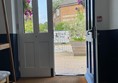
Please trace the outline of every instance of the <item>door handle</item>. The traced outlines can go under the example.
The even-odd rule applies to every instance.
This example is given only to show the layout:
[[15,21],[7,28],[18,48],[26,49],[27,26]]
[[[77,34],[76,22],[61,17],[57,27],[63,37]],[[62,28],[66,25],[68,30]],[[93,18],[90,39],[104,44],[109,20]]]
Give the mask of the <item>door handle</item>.
[[95,38],[96,38],[96,27],[92,27],[92,29],[88,30],[87,35],[90,35],[89,31],[90,32],[92,33],[92,37]]
[[89,29],[91,30],[87,31],[87,35],[91,35],[90,34],[89,32],[93,32],[93,29]]

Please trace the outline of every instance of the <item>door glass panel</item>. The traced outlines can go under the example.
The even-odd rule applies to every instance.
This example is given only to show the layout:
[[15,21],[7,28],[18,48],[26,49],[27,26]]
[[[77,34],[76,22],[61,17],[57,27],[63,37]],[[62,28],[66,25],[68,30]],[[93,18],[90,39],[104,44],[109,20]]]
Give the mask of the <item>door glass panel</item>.
[[43,32],[48,32],[48,20],[47,7],[47,0],[38,0],[38,10],[39,24],[39,29],[42,34],[42,32],[45,33]]
[[91,63],[92,67],[92,74],[94,74],[94,60],[93,49],[93,45],[93,43],[91,47],[92,47],[91,49],[92,53],[92,58],[91,56],[92,60],[92,65]]
[[87,50],[86,49],[87,61],[87,69],[89,66],[89,42],[87,40],[86,44],[86,48]]
[[91,24],[91,0],[89,0],[89,29],[92,29]]
[[89,22],[88,24],[89,20],[88,22],[89,17],[88,19],[89,15],[88,6],[88,0],[86,0],[86,4],[87,2],[86,7],[86,30],[90,29],[89,28],[89,24],[88,26]]
[[91,42],[89,42],[89,48],[90,56],[89,54],[90,60],[90,73],[92,73],[92,53]]
[[34,32],[33,27],[33,18],[32,5],[32,0],[23,0],[24,2],[23,1],[24,11],[24,32],[27,33],[33,33]]
[[91,1],[91,29],[93,26],[93,4],[92,0]]

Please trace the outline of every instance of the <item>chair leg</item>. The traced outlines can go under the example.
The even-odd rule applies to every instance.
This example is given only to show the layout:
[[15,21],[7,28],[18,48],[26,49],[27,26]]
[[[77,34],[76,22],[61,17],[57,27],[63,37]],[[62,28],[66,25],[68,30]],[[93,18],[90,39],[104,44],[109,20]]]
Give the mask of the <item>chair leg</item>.
[[9,75],[6,79],[6,83],[9,83]]

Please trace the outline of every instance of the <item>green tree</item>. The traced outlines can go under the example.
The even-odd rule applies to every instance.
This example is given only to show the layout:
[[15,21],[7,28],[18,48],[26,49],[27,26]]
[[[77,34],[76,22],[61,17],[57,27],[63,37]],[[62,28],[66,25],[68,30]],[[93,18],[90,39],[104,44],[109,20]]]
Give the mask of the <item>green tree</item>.
[[[33,24],[32,20],[26,20],[25,23],[25,33],[32,33],[33,31]],[[48,30],[47,22],[43,24],[44,23],[41,23],[39,24],[39,28],[41,32],[47,32]]]
[[85,27],[85,16],[83,12],[78,11],[77,14],[76,18],[74,19],[76,20],[70,21],[72,22],[68,24],[70,25],[69,29],[71,36],[72,39],[77,40],[77,39],[80,40],[85,40],[85,30],[86,32]]
[[25,33],[32,33],[33,31],[33,24],[32,20],[28,20],[26,21],[25,22]]
[[69,25],[67,24],[69,23],[63,22],[58,22],[60,23],[56,24],[55,29],[55,31],[59,31],[68,30]]
[[39,28],[41,32],[47,32],[48,30],[48,25],[46,21],[44,24],[42,23],[39,24]]
[[85,16],[83,12],[78,11],[77,14],[77,15],[74,20],[73,20],[66,22],[59,22],[59,23],[55,25],[55,31],[69,31],[71,39],[71,40],[75,40],[78,41],[76,40],[80,41],[84,41],[85,39],[85,31],[86,33],[85,26]]
[[63,1],[64,0],[53,0],[53,10],[55,10]]

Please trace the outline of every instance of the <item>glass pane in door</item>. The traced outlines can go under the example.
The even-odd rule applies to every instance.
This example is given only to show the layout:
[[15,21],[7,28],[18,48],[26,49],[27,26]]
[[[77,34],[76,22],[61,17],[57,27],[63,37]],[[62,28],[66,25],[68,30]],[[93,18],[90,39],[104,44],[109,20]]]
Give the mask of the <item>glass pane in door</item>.
[[27,33],[33,33],[34,32],[33,27],[33,17],[32,4],[32,0],[23,0],[23,4],[24,8],[23,6],[24,10],[24,32]]
[[38,0],[38,10],[39,24],[39,29],[41,33],[48,32],[48,20],[47,7],[47,0]]

